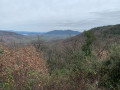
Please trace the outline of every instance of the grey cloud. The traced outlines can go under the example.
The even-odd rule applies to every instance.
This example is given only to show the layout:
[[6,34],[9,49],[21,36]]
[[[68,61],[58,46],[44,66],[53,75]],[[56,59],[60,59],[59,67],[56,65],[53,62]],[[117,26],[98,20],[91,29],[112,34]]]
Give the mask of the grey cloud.
[[88,29],[94,27],[103,25],[116,24],[120,23],[120,10],[119,3],[120,5],[120,0],[0,0],[0,29],[20,30],[36,31],[47,31],[55,29],[73,29],[77,30],[82,31],[85,29]]
[[92,12],[90,13],[94,15],[97,17],[90,18],[86,20],[86,19],[80,21],[74,22],[70,21],[72,22],[68,21],[70,22],[58,23],[58,25],[57,23],[58,27],[63,27],[61,28],[67,27],[76,28],[76,30],[81,30],[81,31],[95,27],[106,25],[109,25],[120,24],[120,11],[119,10],[115,11],[117,10],[114,11],[108,10],[107,11],[97,12]]

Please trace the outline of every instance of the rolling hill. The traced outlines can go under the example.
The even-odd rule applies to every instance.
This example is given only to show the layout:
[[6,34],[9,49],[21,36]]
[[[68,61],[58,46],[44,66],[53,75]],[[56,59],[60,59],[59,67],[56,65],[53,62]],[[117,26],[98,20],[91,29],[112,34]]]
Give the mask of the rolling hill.
[[[94,49],[98,52],[99,50],[99,52],[103,50],[108,48],[110,44],[111,45],[114,43],[120,43],[120,24],[117,25],[113,25],[98,27],[90,29],[92,31],[93,31],[96,38],[95,42],[94,43]],[[61,50],[65,48],[68,50],[71,50],[66,48],[71,48],[75,50],[78,50],[82,48],[80,47],[84,44],[86,37],[85,38],[84,33],[81,33],[81,34],[74,36],[73,37],[58,41],[56,45],[57,45],[57,48],[61,49]],[[73,52],[71,51],[73,50],[69,51],[69,52]]]
[[13,31],[7,30],[8,31],[13,32],[18,34],[23,35],[27,37],[31,40],[36,40],[38,37],[38,35],[40,39],[48,41],[52,41],[56,40],[65,39],[76,35],[80,34],[80,32],[71,30],[55,30],[47,32],[35,32],[23,31],[19,31],[11,30]]
[[[95,28],[89,29],[93,31],[98,40],[100,40],[104,42],[105,41],[110,41],[108,40],[113,41],[114,41],[118,40],[119,42],[120,36],[120,24],[116,24],[118,25],[113,25],[98,27]],[[65,42],[68,43],[66,42],[78,41],[82,42],[85,38],[83,33],[82,33],[78,35],[68,39],[64,40],[64,42]]]
[[55,30],[42,34],[42,39],[44,40],[51,41],[64,39],[74,36],[80,34],[80,32],[71,30]]
[[76,35],[80,33],[81,32],[70,30],[54,30],[49,32],[48,32],[44,35]]
[[2,41],[9,42],[13,41],[18,42],[22,41],[23,40],[27,39],[28,38],[23,35],[18,34],[13,32],[4,31],[0,31],[0,38]]

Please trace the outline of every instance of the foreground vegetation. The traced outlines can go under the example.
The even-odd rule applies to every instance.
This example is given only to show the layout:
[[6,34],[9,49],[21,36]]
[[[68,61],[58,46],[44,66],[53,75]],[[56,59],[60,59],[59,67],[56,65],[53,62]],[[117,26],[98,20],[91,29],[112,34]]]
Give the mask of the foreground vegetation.
[[84,34],[85,39],[82,44],[76,44],[76,42],[68,45],[62,44],[62,46],[59,44],[50,45],[50,44],[42,42],[38,40],[26,46],[19,46],[9,47],[1,43],[0,60],[0,89],[3,90],[120,90],[120,44],[115,42],[100,48],[99,51],[97,45],[95,44],[99,41],[94,34],[94,32],[90,30],[91,31],[85,31]]

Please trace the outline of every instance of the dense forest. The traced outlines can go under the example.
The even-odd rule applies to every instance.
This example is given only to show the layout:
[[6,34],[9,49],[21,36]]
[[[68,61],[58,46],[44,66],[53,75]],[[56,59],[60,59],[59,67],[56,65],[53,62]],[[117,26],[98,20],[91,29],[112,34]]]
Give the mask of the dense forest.
[[76,36],[70,37],[66,39],[62,40],[47,42],[43,40],[40,39],[40,37],[28,43],[8,43],[2,40],[0,42],[0,90],[120,90],[120,40],[119,42],[120,36],[120,25],[113,25],[109,26],[97,27],[83,32]]

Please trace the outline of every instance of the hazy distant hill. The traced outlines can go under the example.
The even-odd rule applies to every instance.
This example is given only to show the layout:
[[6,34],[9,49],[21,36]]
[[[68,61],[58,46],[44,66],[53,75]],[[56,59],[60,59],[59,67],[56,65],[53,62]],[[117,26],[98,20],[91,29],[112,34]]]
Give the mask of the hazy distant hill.
[[71,30],[55,30],[53,31],[48,32],[44,35],[75,35],[80,34],[80,32]]
[[41,35],[43,40],[51,41],[52,39],[52,41],[55,40],[59,40],[68,38],[72,36],[74,36],[79,34],[81,33],[77,31],[67,30],[55,30],[48,32]]
[[27,39],[24,35],[22,35],[12,32],[4,31],[0,31],[0,40],[2,40],[8,42],[14,41],[18,42],[22,40]]
[[28,35],[40,35],[45,33],[43,32],[35,32],[23,31],[11,31],[17,33],[17,34]]
[[14,33],[25,35],[25,34],[28,35],[36,35],[34,34],[39,35],[37,34],[42,35],[40,34],[45,35],[76,35],[80,33],[81,32],[70,30],[52,30],[54,31],[45,32],[47,33],[43,32],[36,32],[22,31],[10,31],[12,32],[16,32]]
[[32,39],[34,39],[38,37],[39,34],[39,38],[43,40],[49,41],[54,40],[58,40],[67,38],[71,36],[74,36],[80,34],[80,32],[71,30],[52,30],[54,31],[46,32],[33,32],[19,31],[11,31],[22,35],[28,35],[26,36]]
[[0,30],[1,31],[13,32],[17,34],[26,35],[40,35],[46,33],[44,32],[39,32],[27,31],[22,31],[10,30]]

